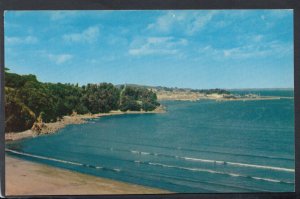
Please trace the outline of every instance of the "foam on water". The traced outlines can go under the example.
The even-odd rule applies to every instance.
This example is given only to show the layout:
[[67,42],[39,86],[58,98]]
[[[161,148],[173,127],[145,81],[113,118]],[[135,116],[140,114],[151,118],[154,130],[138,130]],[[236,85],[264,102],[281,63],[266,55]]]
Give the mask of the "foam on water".
[[116,172],[120,172],[122,170],[120,169],[114,168],[110,168],[98,166],[96,166],[88,164],[81,163],[72,161],[68,161],[55,158],[47,157],[38,155],[30,154],[22,152],[14,151],[16,150],[5,149],[6,152],[9,152],[17,155],[26,156],[28,157],[40,159],[50,161],[57,162],[65,164],[80,166],[85,167],[96,169],[100,169],[110,171]]
[[162,156],[174,158],[178,159],[182,159],[188,161],[192,161],[205,163],[209,163],[223,165],[230,165],[238,167],[247,167],[261,169],[273,170],[278,171],[291,172],[291,173],[295,172],[295,169],[289,168],[277,167],[262,165],[250,164],[234,162],[229,162],[221,160],[214,160],[197,158],[187,157],[175,156],[171,155],[154,153],[148,152],[143,152],[135,150],[130,151],[135,154],[148,155]]
[[149,164],[151,165],[164,167],[171,168],[187,170],[195,172],[206,172],[214,174],[228,175],[229,176],[235,177],[250,178],[256,180],[266,181],[276,183],[294,184],[294,182],[286,181],[282,181],[274,179],[268,178],[264,178],[252,176],[244,175],[235,173],[225,172],[218,171],[214,170],[199,168],[182,167],[180,166],[170,165],[158,163],[150,162],[148,163],[144,162],[145,164]]
[[[247,176],[240,174],[227,172],[223,172],[214,170],[200,168],[186,167],[165,164],[153,162],[145,162],[137,160],[133,161],[136,163],[149,164],[147,165],[159,166],[169,168],[181,169],[196,172],[206,172],[214,174],[228,175],[229,176],[235,177],[252,178],[250,179],[265,181],[277,183],[282,183],[293,184],[293,182],[289,182],[268,178],[264,178],[252,176]],[[51,161],[57,162],[61,163],[87,167],[97,169],[111,170],[116,172],[120,172],[121,170],[122,169],[114,168],[108,168],[81,163],[70,161],[63,160],[54,158],[41,156],[22,152],[14,151],[16,150],[5,149],[5,151],[15,154],[25,156],[41,159]]]
[[[156,149],[160,148],[162,149],[166,149],[182,151],[188,151],[204,153],[219,154],[224,155],[228,155],[246,157],[250,157],[268,159],[276,159],[281,160],[294,161],[294,158],[284,157],[275,156],[271,155],[263,155],[255,154],[239,153],[222,151],[210,150],[196,149],[192,148],[178,147],[173,147],[161,146],[149,144],[141,144],[128,142],[124,142],[115,140],[105,139],[105,138],[100,141],[107,142],[116,143],[132,145],[139,146],[143,146],[152,147]],[[131,151],[133,152],[140,153],[137,151]],[[102,148],[100,147],[96,146],[98,147],[96,148]]]
[[[35,161],[111,179],[160,188],[176,192],[204,192],[211,191],[220,192],[259,191],[294,191],[294,185],[294,116],[294,100],[286,99],[281,100],[257,101],[235,101],[225,102],[205,101],[189,102],[173,101],[161,102],[166,106],[168,111],[162,114],[128,115],[104,117],[82,125],[69,125],[58,133],[14,142],[7,143],[8,154]],[[222,185],[226,181],[226,186]]]

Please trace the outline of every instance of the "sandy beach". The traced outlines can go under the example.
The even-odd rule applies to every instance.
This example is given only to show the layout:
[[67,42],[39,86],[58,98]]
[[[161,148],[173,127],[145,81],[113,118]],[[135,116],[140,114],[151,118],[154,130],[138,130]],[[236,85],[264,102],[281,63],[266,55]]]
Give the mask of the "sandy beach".
[[[6,168],[5,174],[6,176],[6,195],[75,195],[86,194],[84,195],[93,194],[142,194],[169,193],[168,191],[127,183],[120,182],[103,178],[92,176],[44,165],[7,156],[5,162]],[[73,124],[81,124],[87,122],[87,119],[97,118],[106,116],[128,114],[143,114],[164,113],[165,111],[164,107],[159,106],[156,110],[147,112],[143,111],[129,111],[125,112],[117,111],[112,111],[108,113],[91,114],[66,116],[59,121],[51,123],[43,123],[40,133],[30,129],[23,132],[15,133],[13,132],[5,134],[5,141],[12,141],[33,137],[44,134],[49,134],[54,133],[68,125]]]
[[21,132],[11,132],[5,133],[5,141],[13,141],[22,139],[26,138],[35,137],[39,135],[45,134],[49,134],[54,133],[68,125],[73,124],[80,124],[85,123],[87,119],[97,118],[107,116],[117,115],[128,114],[150,114],[163,113],[167,110],[162,106],[158,106],[155,110],[146,112],[147,111],[129,111],[123,112],[119,110],[115,111],[112,111],[108,113],[91,114],[87,114],[81,115],[77,114],[69,116],[65,116],[60,120],[56,122],[48,123],[44,123],[40,124],[41,128],[40,132],[31,129]]
[[86,194],[84,195],[93,194],[154,194],[171,193],[168,191],[127,183],[120,182],[103,178],[83,174],[62,169],[56,168],[19,159],[6,156],[6,170],[5,174],[6,180],[6,196],[21,195],[75,195]]

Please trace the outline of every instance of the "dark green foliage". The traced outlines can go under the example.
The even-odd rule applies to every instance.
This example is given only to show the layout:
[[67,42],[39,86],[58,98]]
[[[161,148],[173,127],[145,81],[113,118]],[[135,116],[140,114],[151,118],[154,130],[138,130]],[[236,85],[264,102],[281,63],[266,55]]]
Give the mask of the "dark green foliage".
[[188,91],[201,93],[208,94],[230,94],[230,92],[224,89],[218,89],[220,88],[212,89],[194,89],[182,88],[178,88],[176,87],[172,88],[166,87],[159,86],[155,87],[151,87],[154,88],[160,91],[171,91],[169,92],[177,91],[181,91],[183,92]]
[[123,96],[121,99],[121,101],[120,110],[124,112],[129,110],[132,111],[139,111],[141,110],[141,106],[133,97],[127,96]]
[[91,113],[108,112],[112,110],[117,110],[119,105],[119,101],[120,91],[110,83],[103,83],[99,84],[89,84],[85,87],[83,87],[84,89],[84,94],[82,99],[83,105],[87,107],[87,108]]
[[19,88],[25,85],[25,83],[30,82],[38,82],[36,78],[36,76],[32,75],[20,75],[13,73],[8,73],[6,70],[5,73],[5,85],[6,87]]
[[51,83],[47,83],[46,86],[51,94],[53,97],[54,95],[55,107],[56,113],[54,114],[58,117],[71,114],[71,113],[76,112],[82,114],[87,113],[89,112],[87,108],[82,104],[83,89],[77,86],[78,85],[67,84],[63,84],[59,83],[55,84]]
[[146,89],[145,88],[141,94],[142,108],[145,111],[153,111],[154,109],[160,105],[157,101],[157,97],[155,93]]
[[220,94],[230,94],[230,92],[226,90],[215,88],[217,89],[213,89],[205,90],[206,95],[207,94],[211,94],[215,93]]
[[129,110],[136,111],[142,110],[147,111],[151,111],[155,109],[156,107],[160,105],[157,101],[157,97],[155,93],[145,88],[139,87],[126,86],[122,86],[120,105],[120,109],[121,111],[125,111]]
[[45,85],[39,82],[38,82],[29,81],[25,83],[23,87],[19,88],[18,93],[19,96],[22,102],[28,106],[35,114],[36,116],[40,115],[41,112],[45,112],[44,117],[42,117],[43,121],[48,122],[52,121],[56,121],[57,116],[56,113],[56,109],[55,111],[57,99],[49,91]]
[[122,86],[121,96],[120,103],[120,110],[125,112],[126,111],[130,110],[133,111],[140,111],[141,109],[141,104],[142,103],[138,102],[139,98],[139,88],[136,88],[128,86]]
[[5,132],[8,132],[23,131],[28,129],[31,128],[36,118],[35,114],[23,103],[17,98],[16,93],[13,89],[11,89],[5,88],[5,125]]
[[143,110],[148,111],[152,111],[158,106],[160,105],[157,103],[153,103],[148,101],[144,101],[146,102],[143,102],[142,107]]
[[53,122],[66,115],[69,115],[75,112],[79,114],[92,113],[101,113],[108,112],[112,110],[133,111],[139,111],[142,109],[146,111],[154,110],[158,105],[156,94],[146,88],[127,87],[123,85],[120,89],[110,83],[90,84],[80,87],[76,84],[48,83],[39,82],[35,75],[20,75],[13,73],[9,73],[9,69],[5,68],[5,94],[6,128],[6,132],[13,131],[22,131],[30,128],[39,116],[43,122]]

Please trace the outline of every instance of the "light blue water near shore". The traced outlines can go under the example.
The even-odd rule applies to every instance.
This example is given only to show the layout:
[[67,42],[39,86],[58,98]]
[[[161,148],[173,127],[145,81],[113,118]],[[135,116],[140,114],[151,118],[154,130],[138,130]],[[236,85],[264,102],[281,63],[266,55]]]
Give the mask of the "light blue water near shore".
[[[21,158],[98,176],[143,185],[160,188],[176,192],[227,192],[294,191],[294,99],[283,99],[279,100],[245,101],[229,101],[219,102],[207,100],[194,102],[172,101],[161,102],[167,107],[167,112],[162,114],[152,114],[118,115],[89,120],[86,124],[68,126],[55,134],[28,139],[12,143],[6,146],[14,152],[6,152]],[[273,96],[293,96],[293,91],[269,91],[264,95]]]

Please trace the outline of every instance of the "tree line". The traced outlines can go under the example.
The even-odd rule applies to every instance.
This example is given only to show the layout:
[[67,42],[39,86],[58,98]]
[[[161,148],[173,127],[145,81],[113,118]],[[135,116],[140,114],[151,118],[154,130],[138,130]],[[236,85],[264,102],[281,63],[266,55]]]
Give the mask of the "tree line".
[[90,84],[80,86],[77,84],[45,83],[38,81],[35,75],[21,75],[9,72],[9,69],[5,68],[5,132],[14,132],[23,131],[31,128],[38,118],[44,122],[54,122],[66,115],[70,115],[75,112],[79,114],[94,113],[106,113],[113,110],[130,111],[151,111],[160,105],[157,101],[157,97],[155,93],[148,89],[140,87],[136,87],[123,85],[119,87],[117,87],[110,83]]

